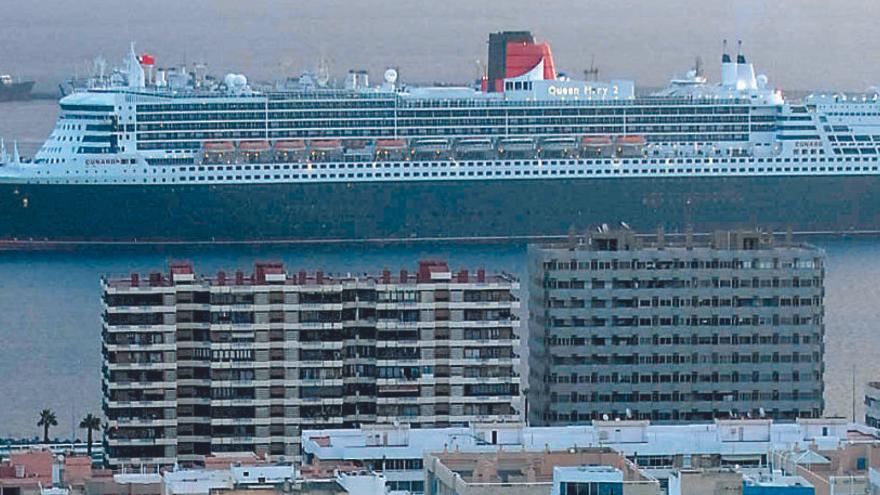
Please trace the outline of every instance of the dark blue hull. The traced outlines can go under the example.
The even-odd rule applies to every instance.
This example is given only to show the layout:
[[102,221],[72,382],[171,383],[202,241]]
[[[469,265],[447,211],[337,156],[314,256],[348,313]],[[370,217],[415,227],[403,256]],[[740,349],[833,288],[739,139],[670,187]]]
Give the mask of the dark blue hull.
[[579,232],[593,225],[625,221],[636,229],[652,231],[660,224],[669,232],[683,232],[689,225],[699,232],[722,228],[753,227],[782,230],[836,232],[880,230],[880,176],[764,177],[719,177],[470,181],[148,186],[120,185],[0,185],[0,238],[8,245],[62,242],[168,242],[337,241],[435,239],[475,239],[566,235],[573,226]]
[[0,84],[0,102],[9,101],[18,101],[29,100],[31,97],[31,93],[35,83],[31,80],[26,82],[20,82],[7,85]]

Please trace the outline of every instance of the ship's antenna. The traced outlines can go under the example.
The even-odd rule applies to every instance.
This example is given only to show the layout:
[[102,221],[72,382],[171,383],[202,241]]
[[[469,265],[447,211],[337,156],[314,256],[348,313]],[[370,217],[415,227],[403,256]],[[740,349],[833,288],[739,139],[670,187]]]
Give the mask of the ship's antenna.
[[856,378],[856,373],[855,364],[852,367],[852,392],[851,390],[852,396],[852,422],[856,422],[856,384],[855,386]]
[[480,80],[486,75],[486,71],[485,67],[480,59],[475,59],[474,61],[477,74],[476,75],[476,80]]
[[599,69],[595,64],[595,56],[594,53],[591,57],[591,61],[589,69],[584,70],[585,79],[587,80],[598,81]]

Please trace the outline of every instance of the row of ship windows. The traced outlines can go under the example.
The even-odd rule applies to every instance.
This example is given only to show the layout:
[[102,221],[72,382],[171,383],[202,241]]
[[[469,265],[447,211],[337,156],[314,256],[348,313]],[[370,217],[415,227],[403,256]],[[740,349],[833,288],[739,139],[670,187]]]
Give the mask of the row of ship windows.
[[[793,158],[760,158],[753,160],[744,158],[718,159],[708,162],[704,159],[675,159],[603,160],[579,162],[574,160],[553,160],[539,161],[537,165],[562,166],[575,166],[580,164],[588,166],[603,165],[691,165],[705,165],[714,163],[720,165],[754,163],[816,163],[820,161],[841,162],[853,162],[854,158],[832,158],[797,157]],[[283,170],[341,169],[368,168],[376,168],[379,162],[352,162],[350,163],[315,163],[260,165],[241,165],[191,166],[187,169],[192,172],[216,171]],[[501,162],[466,161],[453,163],[457,167],[493,167],[502,166],[509,167],[530,166],[535,162],[512,160]],[[382,164],[382,168],[406,168],[449,167],[451,162],[394,162]],[[877,157],[870,157],[859,161],[878,161]],[[180,171],[185,172],[188,167],[182,167]],[[185,164],[178,161],[173,164]],[[748,171],[754,171],[752,166]],[[764,171],[761,167],[757,171]]]
[[[531,124],[574,125],[624,124],[631,125],[694,124],[726,125],[737,124],[748,124],[750,120],[746,117],[733,117],[725,119],[717,119],[705,117],[669,117],[585,118],[550,117],[532,118],[453,118],[428,116],[416,119],[400,118],[396,119],[392,116],[380,116],[368,118],[347,116],[331,117],[314,115],[309,118],[281,119],[273,119],[268,121],[269,128],[290,128],[344,126],[353,127],[387,126],[452,125],[480,126],[503,125],[507,123],[515,125]],[[181,123],[163,120],[139,119],[138,131],[258,128],[265,127],[267,120],[262,118],[244,119],[232,117],[209,119],[193,118]],[[751,119],[751,124],[764,124],[773,129],[774,122],[757,122]],[[785,130],[805,130],[799,128],[804,126],[785,126]],[[806,126],[806,130],[813,130],[816,126]]]
[[[759,168],[720,169],[716,168],[708,169],[659,169],[623,170],[617,169],[595,170],[536,170],[476,171],[391,172],[323,173],[243,175],[200,175],[182,176],[178,179],[183,182],[245,180],[314,179],[395,178],[476,177],[525,176],[594,175],[630,174],[634,175],[643,174],[723,173],[728,172],[780,172],[835,171],[835,167],[780,167],[763,169]],[[855,171],[859,172],[878,171],[878,166],[866,167],[836,167],[836,171]]]
[[[201,149],[203,140],[235,140],[246,139],[263,140],[267,139],[308,138],[334,139],[343,138],[385,138],[414,137],[435,137],[439,136],[462,137],[479,135],[494,136],[526,137],[537,134],[568,134],[580,132],[619,134],[623,133],[622,127],[608,127],[582,130],[568,128],[521,128],[511,129],[506,134],[504,130],[492,129],[464,128],[434,129],[400,129],[395,133],[390,129],[358,130],[360,131],[331,129],[304,131],[273,131],[267,136],[263,131],[218,133],[208,136],[200,133],[193,137],[185,138],[181,136],[168,137],[150,136],[138,136],[138,149],[145,150],[167,149],[190,150],[197,151]],[[645,133],[650,136],[650,142],[677,143],[691,144],[702,142],[749,141],[749,134],[745,133],[685,134],[675,133]],[[172,141],[175,139],[198,139],[198,141]]]
[[[416,100],[404,101],[399,104],[394,100],[335,99],[322,101],[309,100],[281,102],[225,103],[153,104],[136,105],[137,114],[155,114],[165,112],[180,112],[187,114],[198,112],[217,112],[231,110],[263,112],[267,110],[320,109],[347,109],[354,110],[376,108],[396,109],[400,112],[405,112],[409,109],[433,109],[439,111],[456,111],[447,109],[468,108],[475,108],[494,114],[502,114],[515,111],[524,112],[577,112],[584,115],[595,114],[613,115],[634,112],[645,114],[675,113],[688,114],[716,114],[749,113],[751,107],[744,105],[691,104],[676,105],[660,100],[650,102],[646,105],[639,105],[637,101],[629,100],[610,107],[609,102],[587,101],[562,104],[552,101],[529,101],[490,102],[477,100]],[[62,105],[63,110],[74,111],[83,109]]]
[[[723,169],[716,168],[706,169],[650,169],[630,170],[626,169],[584,170],[555,170],[475,171],[393,172],[327,173],[231,175],[186,175],[176,178],[181,182],[286,180],[309,179],[313,180],[334,179],[352,179],[411,178],[478,177],[531,176],[619,175],[676,174],[697,173],[710,174],[741,173],[818,172],[878,172],[878,166],[837,167],[783,167]],[[166,183],[168,179],[153,177],[152,182]],[[151,182],[149,178],[142,178],[143,183]],[[95,179],[95,183],[107,181]],[[83,183],[88,183],[89,179],[84,179]],[[122,178],[121,182],[130,182]],[[137,178],[129,181],[138,182]]]

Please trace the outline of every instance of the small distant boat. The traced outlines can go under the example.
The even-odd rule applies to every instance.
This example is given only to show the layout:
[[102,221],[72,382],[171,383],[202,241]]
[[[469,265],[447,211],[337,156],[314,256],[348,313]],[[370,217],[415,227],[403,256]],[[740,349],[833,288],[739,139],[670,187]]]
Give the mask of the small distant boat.
[[29,100],[35,83],[34,81],[15,81],[11,75],[6,74],[4,75],[0,75],[0,102],[5,101],[18,101]]

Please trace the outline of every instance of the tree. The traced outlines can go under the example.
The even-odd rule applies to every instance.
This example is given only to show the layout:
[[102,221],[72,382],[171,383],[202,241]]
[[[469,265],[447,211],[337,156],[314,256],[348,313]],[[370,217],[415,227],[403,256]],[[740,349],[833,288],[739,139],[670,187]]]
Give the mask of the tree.
[[37,426],[43,427],[44,434],[43,437],[43,442],[48,444],[49,440],[49,428],[53,426],[57,426],[57,419],[55,415],[51,410],[47,409],[43,409],[40,413],[39,420]]
[[90,413],[80,422],[79,427],[87,430],[87,452],[89,457],[91,458],[92,449],[93,431],[99,431],[101,428],[101,419]]

